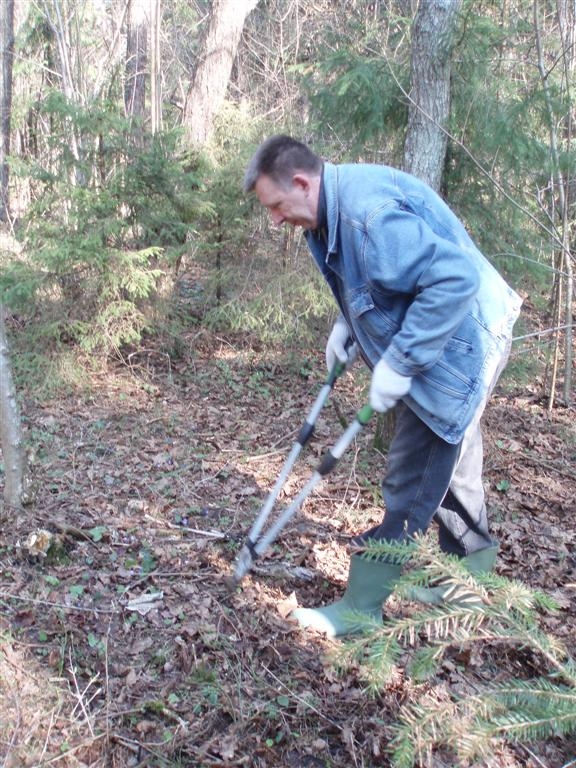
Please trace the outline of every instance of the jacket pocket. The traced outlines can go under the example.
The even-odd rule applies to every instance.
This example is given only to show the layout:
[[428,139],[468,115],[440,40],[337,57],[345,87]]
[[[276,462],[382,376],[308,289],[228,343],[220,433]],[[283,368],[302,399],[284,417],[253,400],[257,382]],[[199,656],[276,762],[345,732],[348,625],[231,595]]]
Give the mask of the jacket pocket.
[[469,398],[475,391],[478,385],[478,380],[484,364],[485,352],[481,344],[473,342],[461,336],[453,336],[447,343],[440,357],[432,367],[419,375],[428,387],[451,397],[464,400]]
[[362,288],[350,292],[348,296],[348,305],[352,318],[367,336],[372,339],[383,352],[388,345],[393,335],[398,331],[401,324],[394,319],[394,309],[392,300],[389,308],[383,306],[383,302],[379,301],[379,306],[376,305],[368,289]]

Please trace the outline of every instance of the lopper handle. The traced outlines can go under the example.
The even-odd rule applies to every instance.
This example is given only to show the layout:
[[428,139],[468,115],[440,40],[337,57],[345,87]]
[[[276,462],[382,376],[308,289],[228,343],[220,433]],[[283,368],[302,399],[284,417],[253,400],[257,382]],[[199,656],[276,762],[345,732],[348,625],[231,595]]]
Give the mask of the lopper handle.
[[345,370],[345,365],[337,360],[323,385],[301,427],[297,437],[279,475],[249,533],[246,543],[248,547],[252,547],[266,522],[285,482],[300,453],[314,434],[315,424],[319,414],[325,405],[336,380]]
[[[302,426],[297,437],[297,442],[302,448],[309,442],[314,432],[316,421],[320,412],[325,405],[337,379],[346,371],[346,364],[336,360]],[[353,342],[350,339],[345,346],[345,350],[349,348]]]
[[[301,493],[286,509],[267,533],[259,541],[258,539],[287,478],[302,449],[313,435],[317,417],[324,406],[336,381],[346,371],[346,365],[337,360],[332,368],[300,430],[296,440],[278,477],[249,533],[237,560],[233,580],[237,585],[250,568],[253,561],[269,546],[323,476],[318,470],[313,476]],[[368,413],[365,406],[357,415],[354,425],[358,422],[362,425],[368,422],[372,412]],[[350,339],[345,346],[346,350],[354,342]],[[332,458],[332,467],[337,462]]]
[[[365,405],[358,412],[354,420],[348,427],[337,442],[324,456],[319,466],[294,500],[282,513],[264,536],[252,546],[244,548],[243,553],[242,570],[237,569],[236,584],[247,571],[252,561],[259,557],[274,541],[289,521],[300,508],[305,500],[315,488],[334,467],[353,440],[372,417],[374,411],[370,405]],[[240,571],[242,575],[238,578]]]

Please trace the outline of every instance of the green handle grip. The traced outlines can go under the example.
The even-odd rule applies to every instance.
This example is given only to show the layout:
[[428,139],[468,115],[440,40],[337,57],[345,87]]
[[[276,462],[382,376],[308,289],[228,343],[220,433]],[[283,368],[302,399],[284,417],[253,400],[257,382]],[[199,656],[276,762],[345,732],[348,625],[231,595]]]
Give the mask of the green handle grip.
[[362,426],[366,425],[374,413],[374,409],[368,404],[365,404],[359,411],[356,416],[357,420]]
[[[346,368],[346,364],[336,360],[330,372],[326,382],[331,388],[337,379],[345,372]],[[354,343],[352,338],[349,338],[345,345],[345,349],[348,350]]]

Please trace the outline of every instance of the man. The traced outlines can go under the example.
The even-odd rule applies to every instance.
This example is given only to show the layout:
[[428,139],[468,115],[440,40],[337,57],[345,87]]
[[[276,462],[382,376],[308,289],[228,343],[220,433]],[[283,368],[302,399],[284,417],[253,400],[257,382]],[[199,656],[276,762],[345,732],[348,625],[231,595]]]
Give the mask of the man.
[[[509,355],[511,332],[522,302],[477,248],[458,219],[436,193],[418,179],[391,167],[365,164],[335,165],[321,160],[309,147],[286,135],[269,137],[257,150],[246,169],[244,185],[269,210],[274,223],[303,227],[310,251],[341,309],[326,346],[326,363],[330,370],[337,359],[348,365],[358,351],[372,372],[369,402],[378,413],[396,407],[396,425],[382,487],[386,511],[381,525],[354,537],[347,588],[342,600],[321,608],[298,608],[292,613],[302,627],[310,627],[334,637],[360,631],[357,613],[381,619],[382,606],[400,576],[400,565],[362,555],[368,540],[403,541],[425,532],[434,519],[438,524],[440,545],[443,551],[460,556],[471,573],[491,570],[498,547],[489,534],[482,480],[482,442],[479,421],[487,399]],[[440,600],[443,593],[431,592],[423,599]]]

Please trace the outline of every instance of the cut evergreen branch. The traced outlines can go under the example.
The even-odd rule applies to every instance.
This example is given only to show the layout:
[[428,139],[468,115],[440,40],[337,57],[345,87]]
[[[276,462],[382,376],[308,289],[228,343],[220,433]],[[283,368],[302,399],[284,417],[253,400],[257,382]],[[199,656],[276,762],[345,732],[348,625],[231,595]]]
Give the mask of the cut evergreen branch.
[[[487,647],[520,651],[533,657],[532,665],[541,664],[541,674],[536,678],[485,683],[477,693],[466,696],[445,689],[445,695],[439,696],[440,686],[423,685],[416,701],[401,706],[390,748],[395,768],[411,768],[416,765],[428,765],[436,749],[448,750],[462,766],[472,760],[489,758],[500,741],[520,743],[567,736],[576,732],[576,665],[561,642],[541,629],[539,621],[542,612],[555,611],[557,607],[551,598],[520,583],[492,574],[471,575],[457,558],[443,555],[429,536],[409,544],[377,544],[370,548],[371,556],[404,557],[405,571],[398,585],[398,595],[407,596],[414,585],[442,584],[447,589],[445,602],[405,615],[387,617],[382,625],[375,621],[365,621],[366,632],[345,643],[337,658],[343,664],[359,663],[369,691],[376,693],[397,675],[402,662],[406,675],[416,683],[423,680],[433,681],[449,651]],[[506,657],[506,653],[500,653],[493,661]]]
[[448,714],[445,702],[439,702],[428,694],[425,704],[411,704],[403,709],[393,746],[395,766],[412,766],[417,759],[421,761],[436,747],[453,748],[460,765],[472,760],[490,758],[498,742],[503,739],[518,743],[541,740],[555,736],[566,736],[574,732],[576,725],[576,693],[574,689],[558,687],[544,678],[503,684],[496,684],[478,695],[453,699]]

